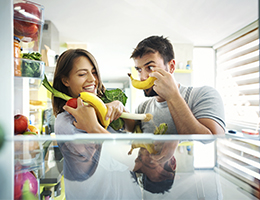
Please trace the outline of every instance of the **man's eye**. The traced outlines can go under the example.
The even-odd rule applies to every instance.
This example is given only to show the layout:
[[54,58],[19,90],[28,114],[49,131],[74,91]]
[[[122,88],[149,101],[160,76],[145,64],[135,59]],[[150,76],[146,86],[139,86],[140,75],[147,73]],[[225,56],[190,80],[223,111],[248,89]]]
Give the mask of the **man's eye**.
[[154,67],[155,66],[148,66],[148,69],[152,71]]
[[141,68],[135,67],[136,70],[140,73],[141,73]]

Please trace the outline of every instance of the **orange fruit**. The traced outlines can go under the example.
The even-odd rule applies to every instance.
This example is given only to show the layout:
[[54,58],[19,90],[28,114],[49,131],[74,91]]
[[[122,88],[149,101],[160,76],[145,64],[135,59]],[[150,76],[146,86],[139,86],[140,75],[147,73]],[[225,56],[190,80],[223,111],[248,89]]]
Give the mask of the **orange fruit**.
[[28,129],[32,132],[37,133],[35,134],[39,134],[39,132],[38,128],[32,125],[28,125]]

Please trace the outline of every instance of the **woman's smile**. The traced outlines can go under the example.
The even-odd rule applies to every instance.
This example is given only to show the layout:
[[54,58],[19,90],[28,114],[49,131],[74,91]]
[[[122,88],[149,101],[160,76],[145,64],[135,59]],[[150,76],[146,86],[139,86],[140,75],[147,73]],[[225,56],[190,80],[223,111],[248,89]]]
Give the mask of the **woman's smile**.
[[83,91],[93,93],[95,93],[96,89],[96,88],[95,84],[90,84],[92,85],[88,85],[83,87]]

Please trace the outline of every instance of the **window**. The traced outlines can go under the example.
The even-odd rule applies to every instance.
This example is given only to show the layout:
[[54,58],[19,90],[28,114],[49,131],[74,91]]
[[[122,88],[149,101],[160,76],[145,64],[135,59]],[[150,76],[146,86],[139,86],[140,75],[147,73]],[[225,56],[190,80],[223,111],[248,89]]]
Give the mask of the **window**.
[[254,130],[259,129],[259,56],[259,43],[258,20],[257,21],[242,29],[218,44],[214,46],[216,53],[216,61],[217,65],[216,72],[216,87],[222,96],[225,107],[227,128],[233,127],[239,131],[243,128],[249,128]]

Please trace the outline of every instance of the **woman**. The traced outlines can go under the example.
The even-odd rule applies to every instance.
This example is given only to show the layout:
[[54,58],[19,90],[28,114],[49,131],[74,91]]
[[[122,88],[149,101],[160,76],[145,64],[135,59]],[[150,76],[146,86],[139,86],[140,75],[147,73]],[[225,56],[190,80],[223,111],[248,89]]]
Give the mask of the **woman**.
[[[110,147],[105,143],[102,144],[98,143],[74,143],[69,141],[67,142],[59,142],[58,144],[64,158],[63,165],[65,184],[65,194],[67,200],[76,199],[141,199],[140,189],[133,180],[127,166],[115,160],[109,155],[105,149]],[[110,126],[106,130],[98,121],[94,108],[83,104],[82,100],[78,97],[81,92],[90,92],[100,97],[104,94],[105,88],[101,81],[100,74],[96,60],[88,51],[81,49],[70,49],[61,54],[58,60],[54,76],[53,87],[59,91],[77,99],[77,108],[75,109],[65,105],[67,102],[59,98],[53,97],[53,111],[56,118],[55,123],[55,135],[67,135],[99,133],[108,134],[115,132]],[[106,117],[112,121],[118,119],[122,113],[126,111],[123,105],[120,101],[115,101],[106,104],[108,111]],[[118,190],[119,186],[122,189]]]
[[[73,98],[77,98],[81,92],[90,92],[95,94],[100,97],[104,94],[105,88],[101,80],[100,75],[99,69],[96,61],[92,54],[85,50],[81,49],[71,49],[66,51],[59,57],[54,75],[53,87],[59,91],[73,97]],[[67,106],[65,106],[66,101],[62,99],[54,97],[53,100],[53,112],[56,117],[62,112],[64,116],[64,110],[69,111],[75,117],[77,122],[74,123],[75,127],[84,130],[89,133],[108,133],[113,130],[110,129],[106,130],[98,123],[95,112],[93,107],[89,106],[82,106],[82,102],[80,98],[78,98],[79,105],[79,109],[74,110]],[[126,111],[123,105],[120,101],[115,101],[107,104],[106,103],[108,110],[106,118],[110,118],[111,121],[118,119],[122,113]],[[91,118],[92,121],[80,120],[80,113],[83,112],[90,114],[84,118]],[[85,122],[82,124],[81,122]]]

